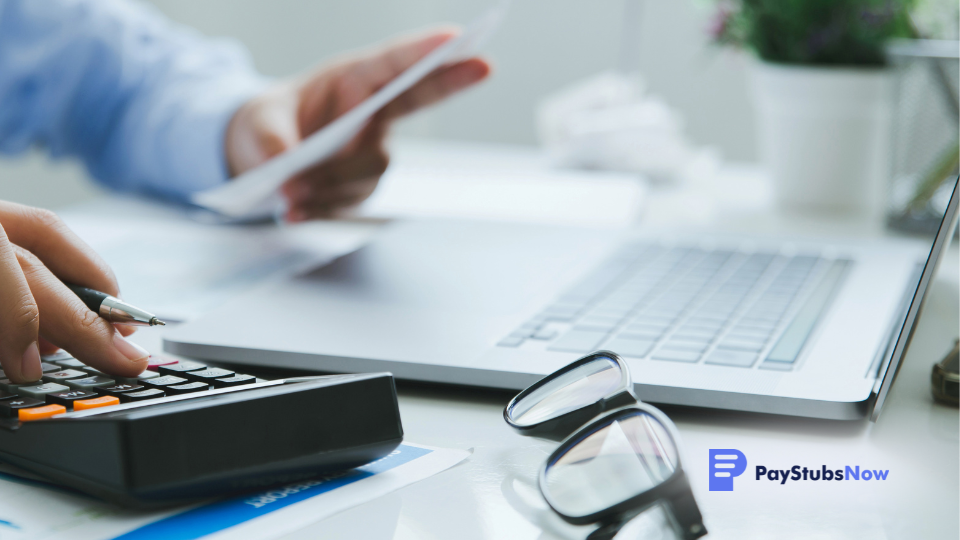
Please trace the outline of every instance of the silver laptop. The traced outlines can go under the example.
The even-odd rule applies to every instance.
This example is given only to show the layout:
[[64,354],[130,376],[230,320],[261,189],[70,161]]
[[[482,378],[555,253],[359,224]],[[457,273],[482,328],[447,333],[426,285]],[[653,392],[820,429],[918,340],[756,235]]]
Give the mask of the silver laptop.
[[615,351],[629,362],[639,397],[646,401],[836,419],[875,418],[896,373],[931,278],[955,228],[958,196],[955,180],[934,243],[891,239],[856,243],[712,236],[683,237],[617,236],[603,232],[528,225],[448,220],[406,221],[391,225],[368,246],[304,275],[257,289],[169,333],[163,346],[167,352],[216,361],[329,372],[390,371],[402,379],[519,390],[582,355],[600,349]]

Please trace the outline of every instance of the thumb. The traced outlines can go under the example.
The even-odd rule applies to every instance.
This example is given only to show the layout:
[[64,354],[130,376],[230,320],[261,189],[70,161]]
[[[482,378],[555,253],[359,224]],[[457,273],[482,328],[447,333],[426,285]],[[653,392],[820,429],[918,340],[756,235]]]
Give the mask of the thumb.
[[231,176],[235,176],[255,167],[297,145],[301,139],[297,121],[297,111],[296,99],[288,92],[272,90],[249,101],[238,110],[228,127],[225,142],[225,150]]

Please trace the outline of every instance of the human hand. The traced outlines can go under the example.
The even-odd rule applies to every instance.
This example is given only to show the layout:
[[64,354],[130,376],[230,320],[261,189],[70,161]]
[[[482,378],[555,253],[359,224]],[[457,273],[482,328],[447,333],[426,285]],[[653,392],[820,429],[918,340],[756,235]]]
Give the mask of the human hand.
[[101,371],[122,376],[134,377],[146,369],[148,352],[123,338],[134,331],[129,327],[115,327],[85,306],[63,283],[68,282],[94,288],[115,296],[119,294],[116,280],[108,265],[52,212],[0,200],[0,364],[6,377],[16,383],[36,381],[42,377],[40,355],[54,352],[61,347],[67,349],[79,360]]
[[[234,116],[227,130],[225,142],[226,158],[231,175],[240,174],[287,150],[363,101],[431,51],[458,34],[457,29],[437,29],[419,35],[404,37],[369,50],[339,58],[307,75],[281,82],[242,106]],[[372,118],[364,129],[341,150],[328,160],[289,179],[281,189],[288,202],[287,221],[300,221],[313,218],[335,217],[371,196],[388,163],[388,155],[384,145],[389,126],[397,118],[439,101],[484,79],[490,72],[490,65],[481,58],[472,58],[439,68],[387,105]]]

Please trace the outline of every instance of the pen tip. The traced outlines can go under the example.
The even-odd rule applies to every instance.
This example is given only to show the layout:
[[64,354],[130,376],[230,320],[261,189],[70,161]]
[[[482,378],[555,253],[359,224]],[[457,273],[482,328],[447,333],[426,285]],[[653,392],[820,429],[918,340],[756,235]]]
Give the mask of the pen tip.
[[151,321],[151,326],[155,325],[164,326],[166,325],[165,322],[154,317]]

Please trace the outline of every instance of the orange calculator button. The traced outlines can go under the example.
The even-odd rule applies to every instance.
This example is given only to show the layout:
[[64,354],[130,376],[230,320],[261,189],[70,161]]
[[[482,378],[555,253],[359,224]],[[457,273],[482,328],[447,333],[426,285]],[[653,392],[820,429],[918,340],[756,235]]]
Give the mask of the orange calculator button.
[[49,405],[18,410],[19,421],[30,421],[48,418],[52,416],[65,413],[66,409],[65,406],[53,404]]
[[75,411],[115,405],[121,404],[119,398],[112,396],[101,396],[101,397],[75,401],[72,405]]

